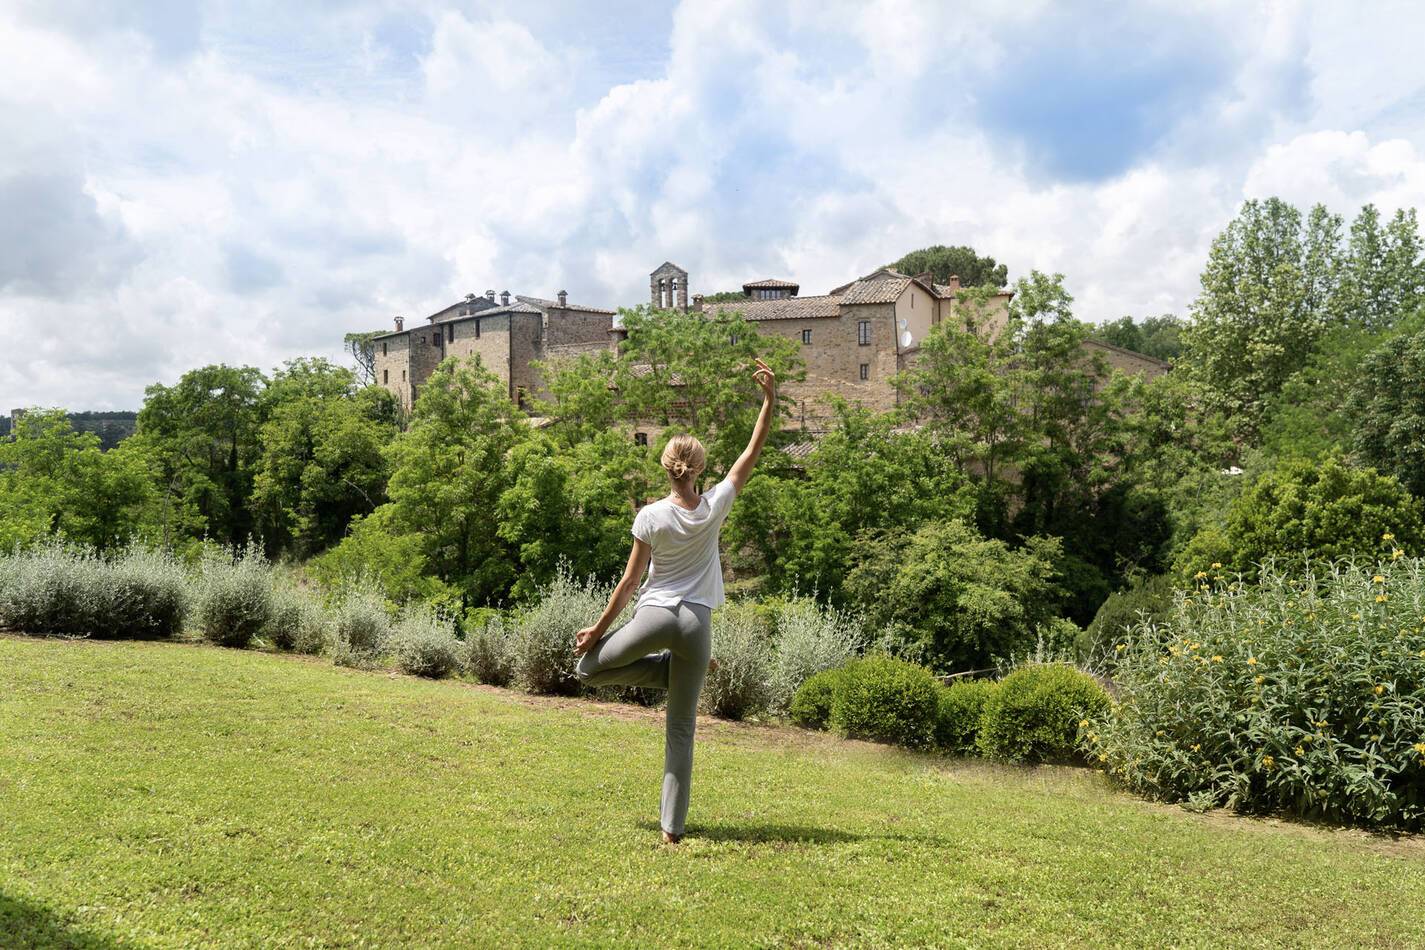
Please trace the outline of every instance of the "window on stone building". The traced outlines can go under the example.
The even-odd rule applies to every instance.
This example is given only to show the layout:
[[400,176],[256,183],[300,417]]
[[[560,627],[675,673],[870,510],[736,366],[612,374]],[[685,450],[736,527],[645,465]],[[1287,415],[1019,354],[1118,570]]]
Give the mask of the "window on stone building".
[[447,342],[453,343],[455,339],[455,327],[453,323],[447,325]]
[[385,342],[383,342],[382,347],[382,355],[387,357],[388,353],[388,344]]
[[407,372],[404,368],[402,371],[402,382],[407,382]]
[[648,434],[644,432],[634,432],[634,439],[636,445],[647,447],[648,443]]
[[812,329],[802,329],[802,342],[805,346],[811,344],[812,340]]
[[869,380],[869,374],[870,364],[866,363],[861,363],[859,369],[859,376],[860,380],[865,381]]
[[480,322],[478,317],[475,322],[475,338],[478,339],[480,338]]
[[389,369],[383,369],[383,384],[389,384]]
[[858,345],[869,345],[871,341],[870,326],[870,321],[859,321],[857,329],[858,341]]

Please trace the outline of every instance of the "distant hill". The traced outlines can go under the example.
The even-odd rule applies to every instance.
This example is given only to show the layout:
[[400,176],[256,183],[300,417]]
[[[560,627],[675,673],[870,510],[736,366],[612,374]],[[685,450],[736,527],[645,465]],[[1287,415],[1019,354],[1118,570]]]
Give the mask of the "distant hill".
[[[91,432],[99,436],[101,449],[106,450],[111,449],[133,434],[136,428],[137,411],[87,411],[67,414],[70,424],[75,430]],[[0,416],[0,437],[6,437],[11,434],[13,427],[13,416]]]

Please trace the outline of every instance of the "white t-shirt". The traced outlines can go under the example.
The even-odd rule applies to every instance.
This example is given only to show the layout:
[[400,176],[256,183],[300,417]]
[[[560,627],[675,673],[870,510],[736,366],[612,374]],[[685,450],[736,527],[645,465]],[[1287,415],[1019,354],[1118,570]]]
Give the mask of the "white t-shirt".
[[652,552],[647,578],[640,592],[635,609],[647,605],[676,607],[683,599],[715,609],[724,603],[724,591],[718,544],[720,529],[737,494],[731,481],[724,480],[702,495],[696,508],[688,510],[665,498],[647,505],[637,513],[632,526],[632,535],[650,545]]

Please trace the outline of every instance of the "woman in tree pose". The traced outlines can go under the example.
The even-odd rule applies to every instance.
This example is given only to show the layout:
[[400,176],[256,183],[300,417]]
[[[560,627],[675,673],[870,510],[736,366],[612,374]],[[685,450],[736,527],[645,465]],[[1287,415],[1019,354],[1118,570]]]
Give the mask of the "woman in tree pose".
[[[695,485],[705,466],[705,449],[695,437],[680,434],[669,442],[660,459],[670,479],[671,494],[640,509],[631,527],[634,541],[624,574],[599,619],[576,635],[577,675],[584,684],[638,686],[667,689],[664,778],[661,799],[662,841],[674,845],[682,838],[689,801],[696,709],[711,657],[710,612],[725,601],[718,544],[721,525],[756,464],[771,428],[775,407],[775,376],[760,358],[753,375],[763,394],[763,404],[750,441],[723,481],[700,495]],[[604,635],[634,592],[647,569],[647,579],[639,594],[633,618],[619,629]]]

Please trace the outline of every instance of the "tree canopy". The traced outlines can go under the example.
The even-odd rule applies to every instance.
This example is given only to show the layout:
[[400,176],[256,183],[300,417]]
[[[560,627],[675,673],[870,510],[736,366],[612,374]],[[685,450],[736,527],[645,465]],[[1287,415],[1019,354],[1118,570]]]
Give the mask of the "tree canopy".
[[1008,282],[1007,265],[997,263],[993,257],[979,255],[972,247],[934,245],[909,252],[889,266],[911,276],[929,272],[937,283],[947,283],[951,276],[958,276],[962,287],[983,287],[1004,288]]

